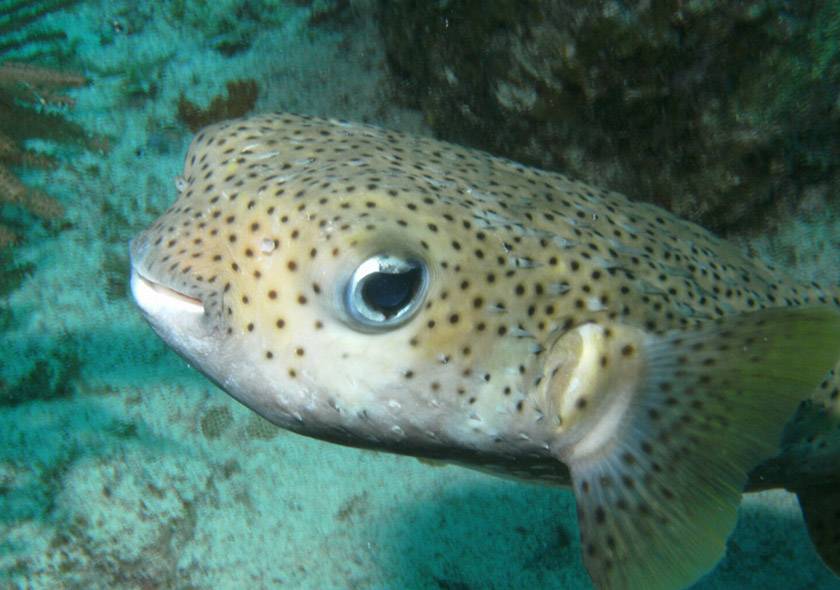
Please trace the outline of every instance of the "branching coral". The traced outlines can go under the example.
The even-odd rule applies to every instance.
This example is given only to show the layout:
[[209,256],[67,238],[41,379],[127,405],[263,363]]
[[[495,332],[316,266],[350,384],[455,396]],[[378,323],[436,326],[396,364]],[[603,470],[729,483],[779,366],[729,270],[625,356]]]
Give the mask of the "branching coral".
[[[9,167],[22,166],[49,167],[54,163],[47,157],[27,150],[12,138],[39,132],[39,128],[46,129],[48,125],[57,124],[48,134],[53,137],[62,131],[80,131],[57,115],[38,110],[38,105],[55,104],[72,105],[72,101],[57,92],[61,89],[84,84],[86,80],[81,76],[47,68],[8,63],[0,65],[0,172],[0,203],[14,204],[22,207],[40,219],[51,220],[62,216],[63,209],[58,201],[39,190],[27,188],[11,171]],[[11,229],[0,223],[0,248],[13,243],[17,237]]]
[[76,4],[79,0],[0,0],[0,60],[17,59],[31,59],[44,55],[53,55],[66,38],[65,32],[37,26],[40,20],[44,17]]
[[[49,0],[43,1],[8,0],[0,2],[0,205],[7,204],[22,208],[39,219],[47,221],[62,217],[63,209],[58,201],[40,190],[26,187],[14,171],[24,167],[48,168],[55,164],[51,158],[27,149],[25,143],[29,139],[38,138],[61,142],[85,141],[85,135],[81,127],[66,120],[56,107],[73,107],[73,101],[62,93],[63,89],[84,85],[86,81],[84,77],[59,68],[23,63],[17,60],[43,60],[47,56],[60,55],[65,33],[40,26],[41,18],[74,4],[76,0]],[[10,245],[19,239],[18,233],[0,220],[0,248]]]

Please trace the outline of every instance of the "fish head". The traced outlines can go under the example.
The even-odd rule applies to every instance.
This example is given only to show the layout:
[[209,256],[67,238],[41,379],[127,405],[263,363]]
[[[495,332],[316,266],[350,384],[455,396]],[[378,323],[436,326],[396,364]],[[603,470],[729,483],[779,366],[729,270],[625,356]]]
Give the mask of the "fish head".
[[175,350],[234,397],[277,425],[304,434],[344,444],[473,463],[482,455],[541,453],[548,447],[538,440],[539,411],[523,404],[538,374],[538,343],[516,330],[528,308],[507,296],[514,287],[508,277],[512,265],[501,239],[490,231],[481,232],[469,186],[438,186],[460,182],[400,155],[429,149],[421,140],[364,126],[287,116],[269,116],[214,125],[198,135],[189,149],[175,204],[132,242],[132,293],[153,328]]

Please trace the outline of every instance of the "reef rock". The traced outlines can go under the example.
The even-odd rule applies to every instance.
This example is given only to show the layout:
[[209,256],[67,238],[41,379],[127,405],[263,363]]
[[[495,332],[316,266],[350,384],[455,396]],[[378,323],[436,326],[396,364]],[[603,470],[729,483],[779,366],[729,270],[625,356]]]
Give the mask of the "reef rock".
[[840,17],[840,7],[831,1],[797,2],[778,0],[735,2],[712,1],[500,0],[490,3],[479,0],[434,1],[390,0],[379,3],[378,16],[399,94],[422,111],[439,136],[539,166],[556,169],[640,199],[649,200],[713,228],[725,230],[755,222],[771,206],[796,204],[797,196],[818,188],[825,194],[837,193],[840,107],[835,90],[840,82],[840,48],[833,42]]

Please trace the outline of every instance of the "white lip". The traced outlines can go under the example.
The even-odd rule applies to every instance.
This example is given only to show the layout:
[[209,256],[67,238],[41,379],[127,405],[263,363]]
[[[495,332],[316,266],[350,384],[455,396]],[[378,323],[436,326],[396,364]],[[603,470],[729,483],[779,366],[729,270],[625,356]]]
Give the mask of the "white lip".
[[152,316],[177,313],[195,315],[203,315],[205,311],[203,303],[198,299],[191,297],[148,279],[139,274],[136,270],[132,268],[130,284],[133,296],[139,307]]

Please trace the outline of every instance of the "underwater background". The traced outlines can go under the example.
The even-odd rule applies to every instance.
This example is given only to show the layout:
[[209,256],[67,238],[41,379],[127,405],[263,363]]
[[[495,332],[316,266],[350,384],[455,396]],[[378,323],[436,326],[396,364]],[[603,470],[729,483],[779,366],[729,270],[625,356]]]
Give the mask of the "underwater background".
[[[183,157],[195,131],[208,123],[249,113],[285,111],[344,118],[456,141],[578,177],[657,203],[719,232],[751,253],[784,266],[802,280],[840,281],[840,100],[840,2],[675,2],[292,0],[0,1],[0,588],[88,588],[591,589],[581,560],[571,491],[497,479],[455,467],[431,467],[409,458],[343,448],[283,432],[234,402],[169,350],[144,322],[128,296],[128,241],[172,204]],[[746,495],[725,558],[695,589],[840,589],[811,546],[794,495],[772,491]]]

